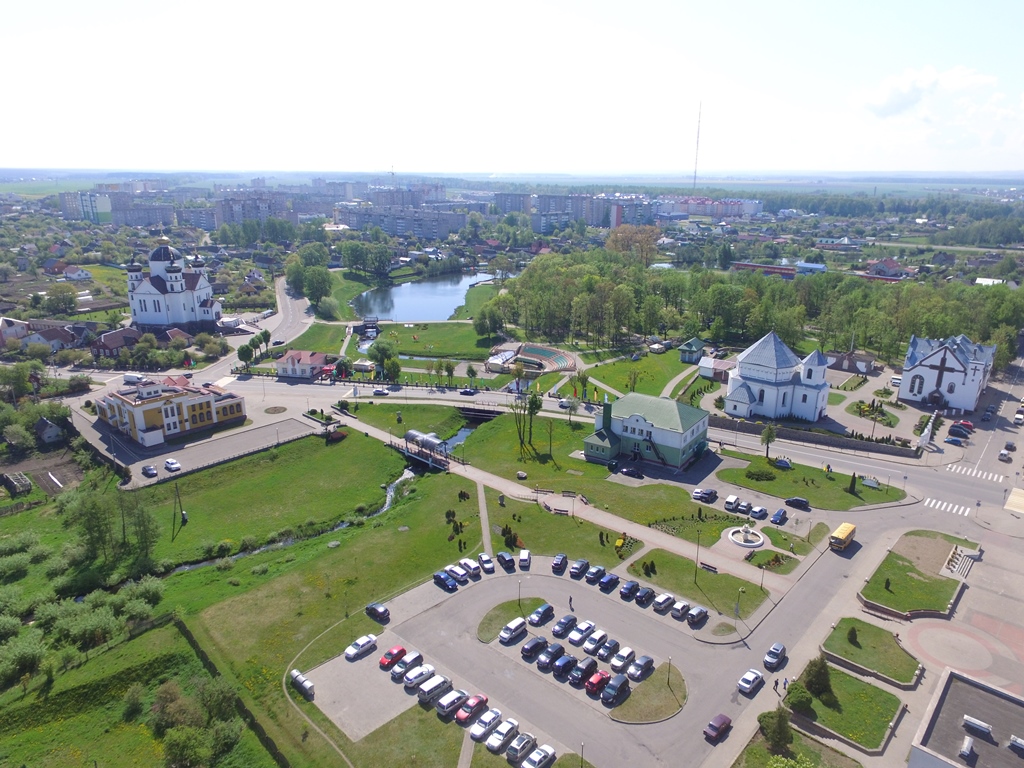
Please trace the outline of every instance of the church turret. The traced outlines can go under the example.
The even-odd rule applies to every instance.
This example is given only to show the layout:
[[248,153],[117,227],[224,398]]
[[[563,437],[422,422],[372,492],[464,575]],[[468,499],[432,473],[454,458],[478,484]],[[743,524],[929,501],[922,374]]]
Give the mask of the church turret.
[[129,296],[130,296],[143,281],[143,269],[141,265],[136,263],[134,254],[129,263],[125,268],[127,275]]

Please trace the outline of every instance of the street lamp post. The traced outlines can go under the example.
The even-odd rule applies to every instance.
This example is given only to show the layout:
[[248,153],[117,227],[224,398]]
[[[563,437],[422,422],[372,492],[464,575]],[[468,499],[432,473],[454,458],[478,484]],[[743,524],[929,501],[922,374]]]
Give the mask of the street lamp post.
[[697,570],[699,566],[699,558],[700,538],[701,532],[699,528],[697,531],[697,553],[695,562],[694,580],[696,584],[697,578]]
[[667,685],[670,689],[671,687],[670,679],[672,664],[672,658],[670,655],[668,658]]
[[735,610],[735,614],[738,619],[740,615],[740,595],[745,593],[745,588],[739,586],[738,590],[736,603]]
[[760,566],[761,572],[760,588],[762,592],[763,590],[763,585],[764,575],[765,569],[763,565]]
[[580,768],[583,768],[584,756],[583,758],[584,746],[584,742],[581,741],[580,763]]
[[518,602],[520,613],[521,614],[522,613],[521,602],[521,578],[518,582]]

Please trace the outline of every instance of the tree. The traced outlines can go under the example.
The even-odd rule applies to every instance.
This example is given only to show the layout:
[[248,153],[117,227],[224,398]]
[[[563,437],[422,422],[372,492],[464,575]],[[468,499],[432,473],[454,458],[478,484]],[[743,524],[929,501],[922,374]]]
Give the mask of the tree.
[[586,398],[587,394],[587,390],[590,378],[589,372],[585,369],[581,369],[576,374],[577,381],[578,381],[581,388],[581,397]]
[[356,240],[350,240],[343,243],[341,247],[342,251],[344,265],[350,269],[360,271],[366,271],[368,256],[368,250],[365,244]]
[[800,681],[793,681],[789,685],[785,700],[793,711],[803,713],[807,713],[811,711],[813,706],[813,700],[811,695]]
[[68,315],[74,313],[77,307],[77,292],[73,286],[68,283],[58,283],[48,290],[45,302],[47,312],[54,315]]
[[263,346],[269,351],[269,347],[271,340],[271,332],[267,329],[263,329],[258,335],[254,336],[254,341],[257,339],[262,342]]
[[48,344],[39,342],[41,343],[30,343],[25,347],[25,352],[28,357],[35,360],[44,361],[51,356],[52,352],[51,348]]
[[164,762],[165,768],[200,768],[209,764],[212,756],[209,733],[204,728],[188,726],[174,727],[167,731],[163,740]]
[[304,267],[326,267],[330,259],[329,253],[325,245],[319,242],[315,242],[304,245],[298,249],[297,253]]
[[535,391],[531,391],[527,400],[527,409],[529,421],[528,436],[528,441],[532,446],[532,430],[534,417],[542,410],[543,404],[541,396]]
[[379,366],[383,366],[386,361],[397,356],[397,351],[394,343],[386,339],[377,338],[367,351],[367,357]]
[[254,352],[252,347],[248,344],[243,344],[238,348],[237,352],[239,360],[248,368],[254,357]]
[[305,269],[303,277],[303,290],[306,296],[314,306],[318,305],[320,300],[330,295],[333,285],[332,277],[329,270],[324,266],[313,266]]
[[384,361],[383,366],[384,375],[387,380],[394,382],[398,382],[401,372],[401,365],[399,359],[395,357],[393,357]]
[[524,453],[524,448],[526,440],[526,424],[528,411],[527,400],[521,397],[517,397],[510,402],[509,411],[512,415],[516,429],[521,457]]
[[831,691],[830,672],[824,654],[820,654],[807,664],[802,679],[804,685],[813,696],[819,697]]
[[29,450],[34,447],[35,441],[31,433],[25,427],[20,424],[10,424],[3,428],[3,438],[13,449],[19,452],[24,452]]
[[517,360],[512,367],[512,373],[516,383],[517,391],[522,392],[522,381],[524,376],[525,370],[524,364],[520,361]]
[[643,378],[643,374],[641,370],[634,366],[627,371],[627,382],[630,392],[635,392],[638,382]]
[[299,259],[291,257],[286,265],[285,272],[285,278],[287,286],[293,293],[300,294],[303,292],[305,272],[305,268]]
[[12,275],[16,273],[14,269],[10,264],[0,263],[0,282],[7,283]]
[[766,450],[765,457],[768,458],[770,446],[777,438],[777,434],[776,425],[769,423],[761,433],[761,444],[765,446]]
[[847,640],[849,644],[859,648],[857,629],[855,625],[851,625],[848,630],[847,635]]
[[568,399],[568,406],[567,410],[569,418],[568,420],[571,425],[572,422],[572,416],[577,413],[580,405],[580,401],[577,397],[573,397]]
[[444,368],[446,376],[448,380],[448,385],[452,387],[454,373],[456,366],[454,361],[450,359],[444,359]]
[[467,376],[470,380],[471,386],[473,386],[474,382],[478,375],[478,371],[472,363],[467,366],[466,373]]
[[792,730],[790,724],[788,711],[780,702],[773,713],[765,713],[765,718],[768,722],[763,724],[766,739],[772,752],[778,754],[785,752],[792,741]]

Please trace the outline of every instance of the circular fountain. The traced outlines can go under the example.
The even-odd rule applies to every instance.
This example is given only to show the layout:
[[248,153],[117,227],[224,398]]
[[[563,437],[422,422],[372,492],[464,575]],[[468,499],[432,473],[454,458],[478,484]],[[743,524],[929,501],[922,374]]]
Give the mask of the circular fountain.
[[745,523],[741,528],[735,528],[728,531],[727,535],[730,541],[736,545],[744,548],[751,549],[759,548],[764,545],[765,539],[764,535],[750,527],[749,523]]

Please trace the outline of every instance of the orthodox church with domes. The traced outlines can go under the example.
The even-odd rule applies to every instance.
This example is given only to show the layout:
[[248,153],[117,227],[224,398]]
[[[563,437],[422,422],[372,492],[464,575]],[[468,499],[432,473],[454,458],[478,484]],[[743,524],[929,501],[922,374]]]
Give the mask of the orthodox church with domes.
[[730,375],[725,403],[727,415],[742,418],[762,416],[771,419],[797,418],[813,422],[826,417],[829,386],[824,375],[829,360],[817,349],[802,360],[795,355],[773,331],[762,338],[737,356],[737,369]]
[[149,272],[144,274],[142,265],[132,262],[126,266],[132,323],[138,330],[147,331],[177,327],[190,332],[202,330],[213,331],[221,317],[221,303],[213,298],[212,286],[206,276],[205,263],[199,258],[188,263],[179,252],[164,242],[149,254]]

